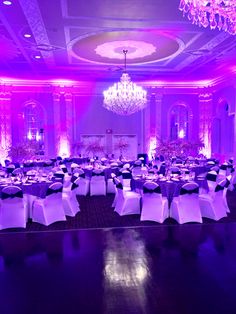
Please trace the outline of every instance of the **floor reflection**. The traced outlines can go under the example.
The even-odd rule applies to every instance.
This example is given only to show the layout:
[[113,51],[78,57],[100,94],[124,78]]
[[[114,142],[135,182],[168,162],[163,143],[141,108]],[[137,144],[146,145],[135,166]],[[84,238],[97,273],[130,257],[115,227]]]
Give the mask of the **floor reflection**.
[[194,224],[137,228],[69,231],[34,233],[0,234],[0,291],[1,313],[19,313],[19,309],[24,313],[113,313],[182,313],[232,313],[236,312],[234,289],[236,282],[236,224],[232,223],[224,224]]

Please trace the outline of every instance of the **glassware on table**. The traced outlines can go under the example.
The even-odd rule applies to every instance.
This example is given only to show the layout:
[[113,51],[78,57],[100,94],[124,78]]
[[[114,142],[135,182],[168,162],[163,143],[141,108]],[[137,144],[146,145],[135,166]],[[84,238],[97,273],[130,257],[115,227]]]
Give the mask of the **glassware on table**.
[[194,171],[190,171],[189,177],[189,181],[194,181],[195,177],[195,172]]

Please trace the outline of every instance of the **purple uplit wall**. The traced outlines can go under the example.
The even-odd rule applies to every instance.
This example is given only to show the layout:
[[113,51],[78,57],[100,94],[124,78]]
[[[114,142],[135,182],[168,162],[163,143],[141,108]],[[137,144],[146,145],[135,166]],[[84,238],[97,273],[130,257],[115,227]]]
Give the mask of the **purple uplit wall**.
[[199,109],[198,111],[199,106],[198,95],[194,94],[170,94],[166,95],[163,95],[162,104],[162,117],[161,138],[165,139],[170,138],[170,112],[174,105],[185,105],[188,111],[188,138],[190,141],[194,141],[198,140],[199,136]]
[[131,135],[133,134],[137,135],[139,144],[141,140],[141,112],[139,112],[127,117],[125,116],[120,116],[111,112],[102,107],[103,99],[102,95],[97,95],[93,96],[89,95],[79,95],[74,98],[75,112],[75,138],[79,140],[80,134],[105,134],[107,129],[111,130],[113,134],[127,134]]
[[[145,86],[148,92],[149,103],[146,109],[127,117],[117,115],[105,109],[102,105],[103,101],[102,92],[107,86],[102,83],[72,82],[60,81],[27,82],[22,81],[0,84],[1,128],[1,147],[21,142],[27,135],[24,108],[31,101],[37,103],[42,112],[40,127],[43,131],[45,146],[45,154],[49,157],[57,155],[68,156],[73,153],[73,146],[80,141],[81,135],[105,135],[108,143],[111,138],[111,134],[130,135],[136,135],[138,145],[137,149],[138,153],[147,152],[151,154],[150,141],[154,148],[155,137],[166,139],[170,138],[170,113],[174,105],[182,105],[186,106],[188,113],[187,125],[188,129],[188,140],[193,142],[202,139],[205,145],[204,152],[208,157],[212,155],[223,160],[234,155],[236,151],[236,144],[234,134],[236,134],[235,111],[236,92],[235,87],[213,88],[196,87],[195,85],[191,88],[182,84],[168,87]],[[0,158],[5,158],[3,149]],[[111,151],[111,142],[107,151]]]

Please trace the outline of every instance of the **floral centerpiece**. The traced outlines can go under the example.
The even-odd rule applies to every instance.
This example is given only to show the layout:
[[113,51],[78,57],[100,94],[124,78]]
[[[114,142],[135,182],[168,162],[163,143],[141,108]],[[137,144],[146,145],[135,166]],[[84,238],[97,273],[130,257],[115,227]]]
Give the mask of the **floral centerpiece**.
[[168,140],[158,139],[157,141],[156,154],[164,156],[165,160],[171,160],[172,157],[179,157],[185,159],[189,156],[196,157],[198,156],[199,151],[204,145],[200,140],[196,142],[192,142],[182,139],[172,140]]
[[38,143],[35,143],[31,141],[29,144],[29,142],[25,142],[19,143],[9,147],[7,150],[8,150],[8,157],[14,162],[22,162],[26,160],[34,159],[38,150]]
[[129,146],[129,144],[122,138],[120,138],[116,143],[114,148],[116,149],[114,150],[118,150],[120,151],[120,155],[122,156]]
[[86,150],[87,154],[92,153],[94,157],[95,156],[97,155],[95,154],[103,153],[104,151],[104,146],[99,142],[101,141],[95,141],[88,143],[88,144],[86,148]]
[[79,141],[75,143],[74,143],[72,147],[73,156],[74,154],[75,156],[81,154],[82,149],[86,146],[85,145],[83,141]]

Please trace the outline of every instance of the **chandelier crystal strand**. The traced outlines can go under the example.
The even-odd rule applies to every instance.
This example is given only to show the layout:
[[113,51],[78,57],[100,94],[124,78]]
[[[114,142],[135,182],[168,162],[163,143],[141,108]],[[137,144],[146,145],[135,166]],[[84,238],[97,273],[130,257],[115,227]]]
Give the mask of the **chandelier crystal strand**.
[[220,30],[227,32],[232,35],[236,35],[236,0],[180,0],[179,10],[183,12],[183,16],[186,15],[189,20],[194,24],[205,27],[205,28],[209,26],[212,29],[218,28]]
[[130,76],[126,72],[126,58],[127,50],[123,50],[125,58],[125,69],[120,79],[120,82],[116,83],[103,92],[104,98],[103,106],[107,109],[117,114],[122,115],[130,115],[145,108],[147,104],[147,92],[141,87],[132,82]]

